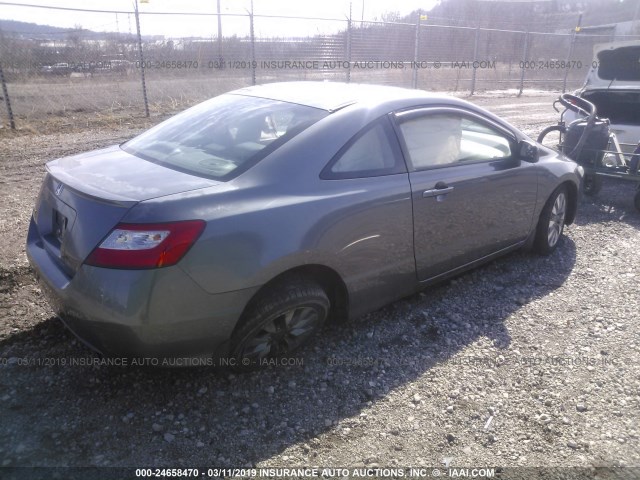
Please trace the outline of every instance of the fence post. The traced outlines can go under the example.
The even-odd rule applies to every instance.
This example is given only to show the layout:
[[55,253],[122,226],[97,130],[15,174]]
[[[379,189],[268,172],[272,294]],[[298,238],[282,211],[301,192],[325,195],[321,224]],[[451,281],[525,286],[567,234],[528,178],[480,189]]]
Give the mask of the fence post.
[[474,96],[476,81],[476,69],[475,65],[477,65],[478,46],[479,42],[480,27],[478,26],[475,32],[474,48],[473,57],[473,63],[472,78],[470,96]]
[[521,73],[520,80],[518,97],[522,95],[525,76],[525,67],[527,64],[527,59],[529,52],[529,38],[530,34],[528,30],[526,33],[525,31],[525,36],[523,50],[523,57],[521,67]]
[[138,0],[135,0],[135,15],[137,34],[138,50],[140,66],[141,77],[143,97],[144,102],[145,116],[150,117],[149,110],[147,92],[146,86],[145,73],[145,66],[143,52],[141,33],[139,17]]
[[9,96],[7,86],[2,67],[2,63],[0,60],[0,81],[2,85],[2,92],[5,102],[8,117],[11,130],[15,130],[15,123],[11,105]]
[[[573,54],[574,46],[576,38],[577,33],[580,31],[582,18],[582,13],[579,16],[577,25],[574,30],[572,34],[569,49],[567,54],[567,58],[566,63],[567,65],[569,63]],[[565,68],[565,71],[563,81],[563,85],[562,92],[565,93],[566,91],[567,80],[569,71],[569,68]]]
[[419,48],[420,30],[422,13],[419,9],[418,16],[416,26],[415,36],[414,53],[414,66],[412,74],[412,88],[417,89],[418,81],[418,70],[417,66],[419,61]]
[[253,0],[251,3],[251,10],[249,15],[250,17],[250,31],[251,53],[251,84],[256,86],[256,68],[255,45],[254,19],[253,8]]
[[349,17],[347,20],[347,26],[346,53],[347,67],[346,78],[346,82],[350,84],[351,76],[351,52],[352,34],[353,34],[352,30],[352,26],[351,9],[350,11]]

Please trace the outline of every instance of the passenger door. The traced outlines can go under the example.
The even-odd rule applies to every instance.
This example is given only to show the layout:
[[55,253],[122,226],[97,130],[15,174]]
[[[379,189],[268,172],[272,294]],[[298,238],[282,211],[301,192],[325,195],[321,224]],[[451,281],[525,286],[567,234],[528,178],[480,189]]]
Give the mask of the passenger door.
[[413,222],[411,192],[406,166],[390,119],[386,115],[370,124],[352,138],[321,171],[322,195],[331,205],[327,210],[331,212],[322,224],[320,238],[314,248],[336,253],[336,261],[341,275],[348,286],[351,315],[356,316],[363,312],[372,310],[415,291],[416,282],[413,237]]
[[526,239],[531,227],[537,192],[537,169],[535,165],[519,160],[516,153],[517,139],[508,129],[479,114],[453,108],[428,108],[399,113],[395,115],[402,146],[408,164],[412,196],[416,266],[419,280],[428,280],[514,245]]

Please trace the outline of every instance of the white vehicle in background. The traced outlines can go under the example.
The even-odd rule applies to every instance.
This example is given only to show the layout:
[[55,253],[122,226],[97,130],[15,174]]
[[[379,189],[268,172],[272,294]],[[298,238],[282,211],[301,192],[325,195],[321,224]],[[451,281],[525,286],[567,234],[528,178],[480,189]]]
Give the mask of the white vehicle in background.
[[633,205],[640,211],[640,40],[602,44],[594,46],[595,56],[583,87],[574,94],[562,94],[554,104],[555,109],[559,103],[564,107],[558,124],[544,129],[538,137],[538,142],[542,143],[547,134],[554,131],[560,132],[558,148],[566,155],[584,168],[583,191],[586,195],[596,195],[601,188],[603,178],[607,177],[636,182],[638,186]]
[[[609,118],[611,130],[615,135],[623,152],[630,153],[634,151],[640,140],[640,41],[633,41],[617,42],[595,45],[594,50],[594,58],[583,87],[574,94],[596,105],[598,118]],[[568,123],[577,118],[577,114],[569,111],[565,119]]]

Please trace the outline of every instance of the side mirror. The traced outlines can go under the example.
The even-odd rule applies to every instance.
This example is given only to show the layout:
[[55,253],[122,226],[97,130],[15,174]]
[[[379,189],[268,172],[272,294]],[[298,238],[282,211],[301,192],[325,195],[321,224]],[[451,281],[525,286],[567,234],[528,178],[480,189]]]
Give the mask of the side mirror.
[[532,142],[528,140],[521,140],[518,145],[518,153],[519,159],[527,162],[534,163],[538,162],[539,156],[539,151],[537,146]]

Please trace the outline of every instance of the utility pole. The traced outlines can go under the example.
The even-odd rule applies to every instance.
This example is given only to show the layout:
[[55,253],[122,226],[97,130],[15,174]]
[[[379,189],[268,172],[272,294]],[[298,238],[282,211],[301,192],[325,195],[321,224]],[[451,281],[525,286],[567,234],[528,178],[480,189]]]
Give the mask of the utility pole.
[[221,0],[217,0],[217,14],[218,36],[218,58],[221,65],[223,60],[222,49],[222,32],[221,9]]
[[[567,65],[569,63],[573,54],[574,49],[576,41],[576,36],[581,30],[582,17],[582,13],[580,13],[578,19],[577,25],[574,29],[571,38],[569,49],[566,60]],[[566,68],[564,74],[562,92],[565,93],[566,91],[567,82],[569,70],[570,69]]]
[[412,74],[412,88],[417,89],[418,77],[418,69],[414,67],[416,66],[419,60],[419,55],[420,33],[420,28],[422,16],[421,9],[419,9],[418,12],[417,21],[415,27],[414,50],[414,66]]
[[2,67],[2,63],[0,60],[0,82],[2,86],[2,92],[5,102],[10,128],[14,131],[16,127],[12,109],[11,105],[6,81],[3,72]]
[[346,54],[347,66],[348,66],[346,74],[346,81],[348,84],[351,80],[351,52],[352,30],[352,1],[349,4],[349,16],[347,20],[347,27],[346,50]]
[[255,45],[256,41],[255,37],[254,20],[254,9],[253,0],[251,0],[250,23],[250,28],[251,50],[251,69],[252,85],[256,85],[256,66]]
[[143,99],[144,102],[145,116],[148,117],[150,116],[149,110],[147,93],[145,75],[145,66],[143,52],[141,33],[139,18],[138,0],[135,0],[135,17],[137,33],[137,37],[139,58],[141,76]]

